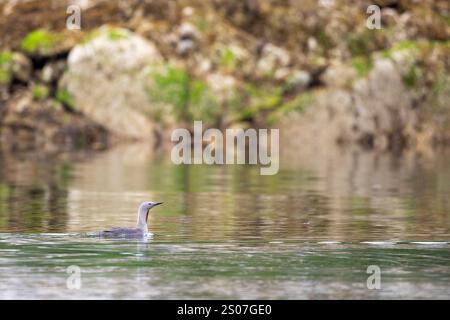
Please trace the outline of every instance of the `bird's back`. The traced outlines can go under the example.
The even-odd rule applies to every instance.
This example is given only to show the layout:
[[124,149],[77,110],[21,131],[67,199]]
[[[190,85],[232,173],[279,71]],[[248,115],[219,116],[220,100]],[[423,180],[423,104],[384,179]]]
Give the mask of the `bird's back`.
[[113,238],[139,238],[145,236],[145,234],[142,230],[135,228],[122,228],[118,227],[120,228],[113,228],[109,230],[102,231],[98,233],[98,236],[102,237]]

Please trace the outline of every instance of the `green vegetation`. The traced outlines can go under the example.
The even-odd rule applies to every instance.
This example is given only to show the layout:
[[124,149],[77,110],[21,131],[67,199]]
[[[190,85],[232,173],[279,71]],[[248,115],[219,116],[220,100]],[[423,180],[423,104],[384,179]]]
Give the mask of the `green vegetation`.
[[359,78],[361,78],[365,77],[369,74],[373,67],[373,62],[371,58],[368,58],[360,56],[352,59],[351,63],[353,67],[356,71]]
[[323,51],[322,53],[324,54],[333,47],[332,39],[330,38],[324,30],[320,30],[322,31],[318,32],[317,37],[316,35],[319,44]]
[[439,95],[446,92],[450,92],[450,76],[444,72],[440,71],[442,72],[438,72],[438,75],[432,86],[432,94],[437,95]]
[[413,41],[409,40],[405,40],[396,43],[390,48],[384,51],[383,52],[383,56],[387,58],[392,58],[392,54],[395,52],[404,51],[409,51],[414,52],[424,48],[430,47],[430,45],[434,45],[429,41],[425,42]]
[[220,64],[230,71],[234,71],[237,67],[238,60],[235,54],[231,49],[227,48],[225,48],[225,49],[221,51],[221,55]]
[[198,30],[202,32],[206,32],[210,26],[207,20],[202,16],[200,16],[195,19],[194,24],[197,28]]
[[32,93],[33,99],[37,100],[41,100],[47,98],[49,95],[49,88],[43,85],[35,85],[32,90]]
[[61,34],[48,31],[44,29],[40,29],[29,33],[21,43],[21,47],[26,53],[33,54],[46,54],[52,51],[61,44],[64,38]]
[[417,42],[417,41],[405,40],[406,41],[401,41],[394,44],[391,50],[393,51],[410,50],[416,50],[420,48],[420,47],[424,45]]
[[306,108],[313,104],[315,99],[314,93],[310,92],[307,92],[300,94],[291,100],[283,104],[278,108],[274,112],[270,113],[266,120],[269,125],[274,123],[283,116],[289,113],[294,111],[299,112],[305,112]]
[[[173,115],[174,113],[177,120],[185,120],[200,119],[213,121],[218,116],[218,104],[207,84],[200,80],[190,78],[186,71],[171,65],[165,65],[161,66],[150,66],[149,73],[151,80],[151,85],[147,86],[147,93],[152,101],[172,106]],[[155,120],[162,120],[163,110],[157,109],[154,115]]]
[[347,40],[348,47],[352,56],[369,56],[372,52],[383,49],[381,43],[386,42],[381,40],[386,37],[385,31],[383,29],[375,30],[364,29],[364,31],[362,32],[351,34],[350,35]]
[[127,38],[127,34],[124,30],[115,28],[108,30],[108,34],[107,34],[109,39],[113,41],[117,41],[122,39]]
[[416,67],[415,64],[412,64],[407,74],[403,77],[403,81],[406,87],[410,89],[412,89],[416,87],[418,76],[418,72]]
[[74,101],[72,96],[68,90],[66,89],[59,89],[56,91],[55,98],[58,102],[59,102],[65,107],[70,110],[74,110]]
[[91,41],[95,38],[99,36],[100,32],[99,29],[95,29],[91,31],[84,35],[80,41],[81,44],[85,44]]
[[252,84],[247,84],[244,89],[240,90],[236,89],[231,95],[229,103],[229,109],[233,112],[234,116],[233,115],[234,120],[239,121],[253,120],[258,113],[271,111],[281,105],[282,101],[282,88],[278,87],[258,87]]
[[[128,37],[127,31],[119,28],[107,28],[106,31],[106,35],[110,41],[118,41],[122,39],[124,39]],[[105,28],[98,28],[90,31],[81,39],[80,43],[85,44],[100,36],[101,35],[105,34],[104,29]]]
[[251,97],[251,102],[250,104],[255,111],[264,110],[268,110],[273,109],[281,104],[281,88],[260,88],[254,85],[248,84],[245,89],[247,94]]
[[450,96],[450,76],[444,72],[440,71],[432,85],[430,99],[428,105],[431,113],[438,118],[443,128],[450,129],[450,107],[448,103]]
[[[189,77],[185,71],[170,65],[165,65],[163,66],[151,66],[149,74],[153,83],[146,89],[152,101],[159,102],[165,104],[169,104],[173,107],[173,111],[177,120],[184,119],[189,101]],[[162,110],[160,110],[153,116],[159,121],[162,117]]]
[[202,81],[198,80],[193,80],[190,86],[190,115],[192,119],[202,119],[210,123],[215,121],[217,119],[219,110],[219,106],[213,94],[207,84]]
[[5,52],[0,52],[0,84],[8,84],[11,80],[12,74],[11,76],[12,70],[12,53],[8,51],[3,51]]

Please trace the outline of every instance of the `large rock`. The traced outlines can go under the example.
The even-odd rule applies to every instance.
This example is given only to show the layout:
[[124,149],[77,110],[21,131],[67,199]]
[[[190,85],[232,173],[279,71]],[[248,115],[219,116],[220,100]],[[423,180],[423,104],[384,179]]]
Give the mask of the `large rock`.
[[314,102],[306,110],[303,114],[297,113],[291,113],[281,121],[280,127],[283,127],[284,141],[289,140],[293,136],[301,136],[301,142],[312,141],[317,145],[330,146],[339,143],[351,144],[355,143],[379,149],[384,149],[396,147],[407,142],[417,122],[417,115],[413,107],[412,94],[405,85],[401,74],[394,62],[388,59],[375,60],[373,68],[367,77],[356,80],[350,88],[346,88],[338,83],[333,88],[333,82],[328,83],[331,87],[318,94]]
[[88,43],[77,45],[70,53],[68,59],[68,71],[64,76],[60,85],[65,88],[72,98],[75,109],[83,113],[92,119],[98,122],[120,137],[140,139],[151,139],[153,135],[153,129],[151,113],[151,104],[146,90],[144,81],[147,75],[147,66],[162,63],[162,58],[155,46],[147,40],[124,29],[101,28]]
[[98,149],[104,149],[108,144],[108,135],[104,128],[93,121],[76,114],[66,112],[57,101],[49,99],[43,99],[37,102],[30,91],[24,89],[14,93],[12,97],[4,104],[4,110],[0,110],[1,115],[0,120],[0,145],[3,145],[3,149],[20,150],[39,150],[43,152],[53,152],[63,150],[70,150],[87,148]]

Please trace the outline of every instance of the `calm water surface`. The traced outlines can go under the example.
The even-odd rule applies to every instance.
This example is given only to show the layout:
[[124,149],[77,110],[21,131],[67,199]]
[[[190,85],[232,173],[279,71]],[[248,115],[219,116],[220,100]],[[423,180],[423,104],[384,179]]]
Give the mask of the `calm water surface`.
[[[296,299],[319,298],[450,298],[450,154],[422,155],[382,155],[357,151],[349,151],[330,154],[306,154],[302,157],[283,154],[280,172],[274,176],[259,176],[259,168],[251,166],[174,166],[166,154],[155,154],[145,145],[116,148],[106,152],[45,158],[30,154],[0,154],[0,298],[85,298],[89,299],[120,298],[237,298],[260,299],[281,298]],[[149,219],[153,237],[147,241],[110,240],[87,237],[85,233],[115,226],[135,226],[137,205],[144,200],[164,201],[164,205],[154,209]],[[67,266],[80,266],[82,283],[80,291],[67,289]],[[368,290],[366,270],[372,264],[381,268],[381,290]]]

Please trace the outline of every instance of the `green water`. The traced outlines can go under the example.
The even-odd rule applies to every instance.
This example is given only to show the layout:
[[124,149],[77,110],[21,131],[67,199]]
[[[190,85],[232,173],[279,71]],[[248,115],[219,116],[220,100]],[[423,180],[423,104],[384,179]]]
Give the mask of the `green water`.
[[[245,298],[249,299],[368,298],[450,298],[450,154],[428,156],[406,155],[380,155],[358,151],[327,155],[311,154],[294,158],[288,154],[281,157],[281,171],[275,176],[259,176],[259,168],[251,166],[174,166],[165,152],[156,153],[146,146],[136,145],[94,154],[73,154],[47,157],[34,154],[4,154],[0,156],[0,298],[100,299],[159,298]],[[137,205],[144,200],[163,201],[164,205],[154,209],[149,219],[154,236],[147,241],[86,238],[85,233],[117,226],[135,226]],[[377,265],[381,271],[380,289],[367,289],[367,267]],[[78,266],[81,271],[81,289],[68,289],[68,266]]]

